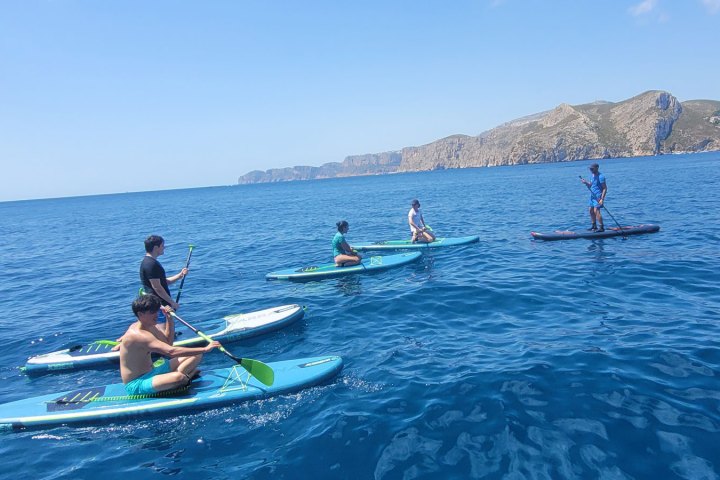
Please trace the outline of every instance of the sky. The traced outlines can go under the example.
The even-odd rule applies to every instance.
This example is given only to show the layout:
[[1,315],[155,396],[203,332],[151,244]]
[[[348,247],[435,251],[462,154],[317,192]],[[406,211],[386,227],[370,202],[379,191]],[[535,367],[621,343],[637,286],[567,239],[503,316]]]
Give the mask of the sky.
[[0,0],[0,201],[236,184],[238,177],[252,170],[342,161],[348,155],[384,152],[428,143],[452,134],[476,135],[510,120],[554,108],[561,103],[582,104],[598,100],[621,101],[649,90],[666,90],[681,100],[720,99],[720,66],[717,40],[720,29],[720,0],[568,0],[380,1],[124,0]]

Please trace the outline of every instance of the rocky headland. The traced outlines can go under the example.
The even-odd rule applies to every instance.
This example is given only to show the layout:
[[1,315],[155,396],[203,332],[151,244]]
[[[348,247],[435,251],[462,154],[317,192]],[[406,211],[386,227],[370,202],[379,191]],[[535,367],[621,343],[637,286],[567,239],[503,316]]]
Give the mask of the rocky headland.
[[517,119],[475,136],[453,135],[422,146],[404,148],[398,151],[348,156],[341,162],[331,162],[318,167],[300,166],[249,172],[238,179],[239,184],[301,180],[444,169],[540,163],[720,150],[720,101],[704,100],[680,101],[669,93],[662,91],[649,91],[624,101],[615,103],[601,101],[580,105],[562,104],[552,110]]

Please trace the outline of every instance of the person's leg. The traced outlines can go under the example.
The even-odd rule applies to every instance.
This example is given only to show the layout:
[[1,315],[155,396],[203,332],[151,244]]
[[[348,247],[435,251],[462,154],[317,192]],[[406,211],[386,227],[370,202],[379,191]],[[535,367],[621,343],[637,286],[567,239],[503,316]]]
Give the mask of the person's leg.
[[180,364],[179,359],[171,359],[154,368],[152,372],[154,374],[151,379],[151,387],[154,392],[159,392],[179,388],[187,384],[189,380],[187,376],[177,370]]
[[596,224],[595,207],[591,206],[589,208],[589,213],[591,220],[591,226],[590,230],[596,230],[597,228]]
[[411,236],[411,243],[416,243],[418,239],[417,231],[413,230]]
[[361,256],[354,256],[342,254],[335,257],[335,265],[339,267],[350,266],[356,265],[361,263]]
[[188,379],[188,381],[192,379],[196,373],[199,373],[198,365],[199,365],[204,355],[198,355],[196,356],[186,357],[182,357],[178,358],[179,363],[177,371],[184,374]]
[[434,234],[428,231],[425,231],[423,232],[428,242],[429,243],[434,242],[436,238]]
[[189,378],[184,374],[178,371],[157,375],[152,378],[152,387],[155,392],[158,392],[176,389],[184,386],[189,383]]
[[598,231],[604,231],[604,225],[602,216],[601,211],[601,207],[597,207],[596,209],[595,207],[595,215],[597,222],[598,227]]
[[175,358],[165,362],[169,365],[162,371],[169,370],[168,373],[159,374],[154,376],[152,380],[152,387],[157,392],[175,389],[187,385],[196,373],[198,371],[197,367],[204,355],[198,355],[196,356]]

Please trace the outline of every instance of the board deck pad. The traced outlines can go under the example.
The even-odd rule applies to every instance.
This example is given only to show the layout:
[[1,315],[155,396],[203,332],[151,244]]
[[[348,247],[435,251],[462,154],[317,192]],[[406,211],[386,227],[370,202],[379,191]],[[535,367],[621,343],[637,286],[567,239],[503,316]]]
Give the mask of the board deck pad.
[[92,401],[94,399],[103,396],[106,388],[104,386],[100,387],[93,387],[69,392],[53,400],[47,402],[47,411],[52,412],[72,410],[77,410],[82,408]]
[[76,357],[81,356],[85,356],[89,354],[99,354],[106,353],[112,351],[113,346],[108,344],[102,343],[94,343],[96,342],[84,345],[77,345],[69,349],[69,355]]

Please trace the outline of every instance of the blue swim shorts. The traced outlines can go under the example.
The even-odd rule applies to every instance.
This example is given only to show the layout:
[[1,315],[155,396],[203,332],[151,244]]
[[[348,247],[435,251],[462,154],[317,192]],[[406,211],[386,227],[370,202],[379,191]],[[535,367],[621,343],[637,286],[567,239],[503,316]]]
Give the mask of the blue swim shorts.
[[125,388],[128,395],[145,395],[157,393],[157,391],[153,388],[152,383],[153,377],[160,374],[170,373],[170,362],[167,360],[162,360],[162,363],[159,361],[154,364],[151,371],[125,384]]

